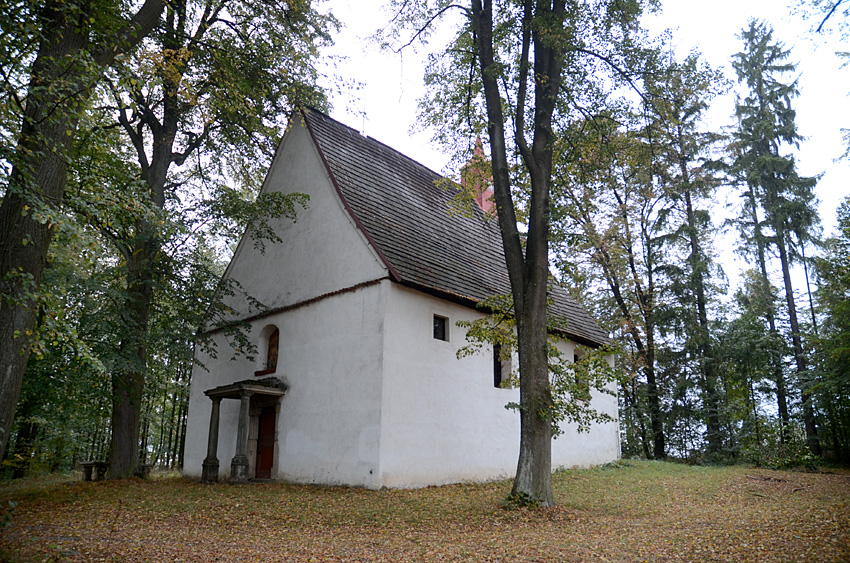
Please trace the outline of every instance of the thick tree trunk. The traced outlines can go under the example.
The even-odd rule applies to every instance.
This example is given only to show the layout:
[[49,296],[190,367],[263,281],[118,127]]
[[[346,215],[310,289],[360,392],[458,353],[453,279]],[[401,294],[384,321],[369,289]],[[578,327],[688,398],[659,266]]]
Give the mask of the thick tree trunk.
[[[150,312],[153,304],[155,282],[155,264],[160,252],[161,242],[154,226],[140,219],[136,226],[136,240],[126,250],[127,267],[126,306],[128,323],[120,345],[120,353],[126,364],[125,368],[113,373],[112,382],[113,400],[110,478],[124,478],[133,474],[139,461],[139,425],[147,366],[147,356]],[[164,205],[164,189],[168,168],[171,163],[171,148],[173,144],[177,122],[176,118],[164,138],[154,133],[154,154],[150,166],[142,176],[148,185],[153,206],[161,210]]]
[[[153,303],[156,280],[155,268],[161,248],[161,234],[155,226],[144,220],[138,220],[135,227],[135,237],[121,248],[127,263],[127,305],[129,324],[121,343],[121,356],[128,360],[128,367],[113,374],[113,426],[110,477],[120,478],[132,475],[139,461],[139,423],[147,366],[147,353],[150,311]],[[137,151],[142,179],[147,186],[151,205],[157,210],[163,210],[165,202],[165,187],[169,169],[174,160],[172,149],[183,114],[179,91],[184,64],[172,60],[173,67],[159,75],[163,82],[162,121],[158,122],[152,107],[135,108],[144,115],[143,122],[149,129],[152,138],[151,157],[148,161],[146,144],[142,134],[129,121],[122,107],[118,118]],[[163,51],[174,55],[184,46],[185,0],[170,4],[167,15],[166,34]]]
[[[86,89],[85,72],[79,61],[80,53],[89,45],[83,20],[89,16],[84,8],[72,19],[60,2],[49,2],[42,10],[41,22],[44,35],[34,62],[18,144],[8,190],[0,206],[0,290],[4,298],[0,300],[0,459],[7,447],[36,325],[36,295],[42,279],[53,230],[49,221],[38,221],[33,212],[42,206],[54,211],[61,202],[65,188],[68,156],[79,117],[64,100]],[[64,75],[67,87],[51,87]]]
[[137,227],[141,241],[129,255],[127,270],[127,282],[125,308],[128,321],[119,351],[126,364],[112,374],[113,403],[111,453],[109,474],[111,478],[123,478],[132,476],[138,463],[139,451],[139,426],[146,371],[148,327],[153,295],[153,259],[158,251],[158,244],[153,236],[147,236],[151,228],[141,221]]
[[[521,424],[520,451],[512,494],[522,496],[526,495],[546,506],[554,505],[554,498],[551,489],[551,455],[552,421],[546,414],[551,410],[552,400],[548,376],[548,359],[546,353],[546,342],[547,336],[544,323],[542,333],[530,334],[528,325],[534,325],[540,319],[528,318],[534,316],[534,312],[526,310],[522,316],[525,320],[518,320],[518,341],[529,343],[520,347],[520,420]],[[543,310],[545,316],[545,297]]]
[[[514,303],[517,325],[520,371],[520,413],[521,423],[520,452],[512,494],[516,497],[549,506],[554,504],[551,486],[551,448],[552,420],[550,415],[552,403],[547,352],[547,323],[546,296],[548,281],[549,190],[552,172],[551,121],[560,86],[563,54],[555,51],[549,43],[534,32],[532,20],[537,17],[564,21],[564,2],[559,0],[552,4],[524,2],[523,7],[519,92],[517,102],[515,140],[529,174],[532,188],[525,253],[519,236],[511,191],[505,139],[505,123],[499,86],[499,67],[495,61],[493,38],[493,0],[471,0],[471,15],[476,37],[487,114],[495,199]],[[535,98],[532,147],[527,144],[525,126],[527,82],[532,41]]]

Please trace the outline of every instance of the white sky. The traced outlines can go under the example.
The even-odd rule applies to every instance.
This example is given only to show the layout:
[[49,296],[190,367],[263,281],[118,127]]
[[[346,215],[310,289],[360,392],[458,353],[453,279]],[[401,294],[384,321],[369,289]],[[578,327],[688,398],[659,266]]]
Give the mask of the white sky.
[[[801,95],[795,102],[799,132],[807,138],[798,152],[798,170],[801,175],[824,174],[817,189],[825,235],[835,229],[835,211],[839,202],[850,193],[850,161],[834,162],[844,151],[841,128],[850,128],[850,108],[847,97],[850,92],[850,68],[841,69],[842,61],[834,52],[849,49],[841,44],[837,36],[813,35],[812,24],[790,10],[799,0],[714,0],[710,2],[695,2],[687,0],[662,0],[662,15],[645,18],[651,33],[659,33],[666,28],[672,29],[676,49],[681,58],[692,48],[699,48],[705,60],[716,67],[722,67],[730,79],[736,79],[728,59],[743,48],[737,36],[752,16],[765,20],[773,26],[775,39],[792,48],[791,60],[797,63]],[[337,44],[332,53],[346,56],[347,60],[336,69],[337,74],[364,84],[362,89],[347,96],[332,98],[332,117],[371,136],[437,171],[442,171],[448,160],[431,142],[428,133],[413,133],[418,99],[423,93],[422,79],[425,49],[405,51],[403,55],[382,52],[365,40],[387,21],[381,0],[328,0],[325,5],[346,27],[336,39]],[[712,127],[733,126],[734,95],[716,99],[709,115]]]

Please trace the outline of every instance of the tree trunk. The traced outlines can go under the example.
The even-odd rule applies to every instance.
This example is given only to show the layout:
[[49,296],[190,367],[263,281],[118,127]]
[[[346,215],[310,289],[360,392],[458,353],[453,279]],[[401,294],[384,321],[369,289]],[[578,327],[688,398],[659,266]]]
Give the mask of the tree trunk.
[[[90,2],[81,2],[74,11],[63,1],[51,0],[40,9],[39,26],[41,31],[39,48],[33,63],[21,128],[8,189],[0,206],[0,307],[0,460],[5,454],[36,326],[35,296],[40,286],[53,233],[51,220],[39,221],[33,214],[33,210],[55,211],[62,202],[67,176],[67,161],[84,103],[97,76],[84,55],[90,48],[88,34],[93,7]],[[116,32],[114,41],[90,55],[96,69],[111,64],[117,54],[135,46],[157,24],[163,5],[161,0],[146,0],[132,20]]]
[[180,428],[180,435],[177,450],[177,469],[182,470],[184,466],[184,461],[185,443],[187,419],[188,402],[188,398],[185,393],[181,393],[181,405]]
[[807,444],[812,454],[819,457],[821,452],[812,402],[812,393],[807,389],[809,375],[807,368],[797,316],[790,271],[790,265],[786,247],[785,234],[783,229],[779,228],[776,233],[776,244],[779,251],[785,289],[794,352],[797,372],[801,387],[802,403]]
[[[647,336],[645,344],[641,337],[632,314],[620,288],[620,283],[616,274],[611,267],[611,259],[606,249],[597,246],[597,261],[603,269],[608,285],[617,304],[628,331],[636,347],[639,359],[643,360],[643,370],[647,380],[647,401],[649,405],[650,422],[653,436],[653,449],[651,454],[647,443],[646,432],[643,418],[639,416],[641,435],[645,457],[649,459],[664,459],[666,455],[666,447],[662,416],[655,373],[654,342],[654,328],[651,315],[643,315]],[[629,262],[634,264],[634,257],[630,256]],[[635,292],[640,296],[642,293],[639,289]]]
[[[680,169],[685,190],[686,216],[687,216],[690,251],[689,261],[691,269],[692,287],[695,293],[699,324],[698,345],[702,357],[700,362],[704,383],[704,401],[707,412],[707,436],[709,454],[719,454],[722,449],[722,440],[719,415],[715,361],[707,315],[704,268],[695,215],[692,203],[689,171],[684,155],[680,159]],[[681,127],[678,127],[678,142],[680,150],[685,151],[685,144]]]
[[21,423],[15,442],[14,455],[20,456],[21,461],[14,463],[13,479],[22,478],[27,475],[33,456],[33,446],[38,435],[40,429],[39,425],[31,420],[27,420]]
[[799,240],[801,255],[801,259],[804,269],[804,273],[812,323],[812,330],[816,339],[819,335],[818,325],[815,308],[813,301],[813,297],[808,269],[808,261],[805,255],[805,241],[799,236]]
[[660,401],[656,378],[655,367],[655,350],[654,325],[651,321],[647,321],[646,350],[646,365],[644,369],[647,377],[647,397],[650,409],[650,419],[653,437],[653,459],[661,460],[666,458],[666,443],[663,424],[663,418],[660,405]]
[[[530,176],[531,198],[525,253],[520,239],[512,197],[505,139],[505,123],[499,86],[499,66],[495,61],[493,37],[493,0],[471,0],[471,16],[476,38],[487,115],[495,200],[516,315],[520,372],[520,417],[521,423],[520,452],[512,496],[547,506],[555,504],[551,488],[551,447],[552,421],[550,415],[552,403],[546,346],[548,338],[546,300],[548,274],[549,189],[552,175],[551,122],[561,81],[563,53],[556,51],[548,40],[533,30],[533,18],[547,18],[553,24],[564,19],[564,1],[557,0],[552,4],[537,3],[527,0],[523,3],[521,50],[519,66],[519,90],[516,115],[515,141]],[[533,46],[534,106],[533,139],[531,148],[527,144],[525,126],[527,83],[532,42]]]
[[141,420],[140,439],[140,463],[146,463],[146,459],[148,447],[148,443],[150,423],[151,410],[150,405]]
[[173,466],[174,459],[173,452],[173,445],[176,440],[175,432],[176,428],[175,414],[180,415],[177,411],[178,395],[176,391],[170,394],[170,411],[168,419],[169,426],[166,453],[166,467],[170,470]]
[[[520,367],[520,419],[521,423],[520,450],[512,494],[516,496],[527,496],[546,506],[554,505],[554,499],[551,488],[551,455],[552,421],[547,415],[552,407],[552,400],[548,374],[548,359],[546,351],[547,337],[545,319],[545,290],[543,291],[543,307],[527,307],[521,312],[517,312]],[[543,331],[539,330],[541,310],[542,308],[542,323]],[[533,333],[529,334],[529,324]]]
[[[125,365],[115,371],[112,377],[113,406],[112,413],[112,433],[109,477],[118,479],[132,476],[138,463],[139,451],[139,423],[144,388],[147,354],[147,334],[153,294],[153,269],[152,258],[158,252],[158,245],[153,237],[140,235],[142,241],[129,256],[127,267],[127,282],[125,308],[128,321],[119,350]],[[138,232],[147,233],[151,229],[141,220],[137,226]]]
[[[40,19],[43,36],[33,65],[23,119],[8,190],[0,206],[0,291],[4,297],[0,302],[0,459],[6,449],[36,326],[36,293],[42,280],[49,246],[53,233],[51,221],[38,221],[33,212],[42,207],[47,211],[55,211],[63,198],[67,171],[67,158],[80,116],[63,100],[67,97],[75,98],[78,90],[87,88],[84,71],[79,60],[80,53],[89,45],[84,20],[89,17],[85,5],[73,19],[60,2],[53,1],[43,7]],[[72,77],[63,79],[70,83],[64,88],[51,87],[64,75]]]
[[[127,303],[129,330],[122,338],[121,347],[122,357],[129,360],[127,369],[116,372],[113,376],[113,434],[110,476],[114,478],[126,477],[133,473],[138,462],[139,424],[141,404],[147,370],[147,342],[149,334],[149,319],[153,301],[156,278],[155,266],[161,249],[161,235],[155,225],[141,219],[136,222],[134,239],[126,242],[121,249],[127,264]],[[169,70],[159,73],[163,84],[162,121],[158,123],[155,109],[148,107],[135,109],[144,115],[143,122],[149,129],[152,142],[151,155],[148,159],[144,137],[129,120],[121,107],[118,119],[136,148],[142,179],[147,186],[151,205],[157,210],[163,210],[165,202],[165,187],[169,169],[174,159],[173,146],[183,114],[183,102],[178,98],[185,63],[176,60],[185,39],[186,1],[180,0],[169,5],[163,51],[173,58]],[[122,427],[120,433],[115,425],[120,423]]]
[[[757,257],[759,265],[762,283],[762,291],[771,298],[765,314],[770,334],[775,338],[779,339],[779,333],[776,327],[775,316],[773,308],[773,298],[766,266],[765,243],[758,214],[755,187],[750,186],[749,202],[754,228],[753,236],[756,242]],[[773,364],[773,371],[776,388],[777,405],[780,427],[780,442],[785,445],[790,439],[790,419],[787,402],[787,392],[781,358],[775,356]]]
[[59,471],[65,456],[65,434],[60,434],[56,441],[51,457],[51,461],[49,469],[49,472],[54,473]]

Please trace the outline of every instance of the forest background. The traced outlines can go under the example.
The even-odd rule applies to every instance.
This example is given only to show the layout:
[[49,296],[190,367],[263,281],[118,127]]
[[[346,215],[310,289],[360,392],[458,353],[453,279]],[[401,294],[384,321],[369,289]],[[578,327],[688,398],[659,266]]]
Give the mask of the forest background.
[[[850,450],[850,323],[847,312],[850,221],[845,160],[832,164],[847,149],[839,128],[847,126],[841,60],[829,47],[845,39],[846,6],[840,6],[822,31],[814,32],[832,3],[795,4],[784,17],[803,31],[791,38],[754,26],[749,46],[741,39],[711,45],[738,56],[742,82],[730,65],[724,77],[704,59],[635,29],[635,44],[587,46],[600,52],[575,62],[588,87],[573,85],[558,114],[559,155],[553,201],[552,272],[619,341],[621,426],[623,456],[788,465],[847,460]],[[355,113],[347,122],[416,159],[455,176],[483,131],[479,106],[453,111],[451,59],[430,59],[425,90],[407,84],[424,66],[416,58],[442,41],[464,40],[456,25],[429,45],[388,55],[402,67],[370,64],[402,89],[379,85],[331,47],[338,21],[355,21],[352,11],[369,13],[371,25],[391,18],[364,10],[364,3],[287,3],[282,11],[254,2],[185,2],[165,7],[159,27],[107,64],[90,55],[78,59],[85,85],[75,84],[69,116],[68,178],[61,203],[23,197],[19,212],[50,228],[53,238],[43,280],[38,287],[4,276],[4,307],[24,304],[36,319],[29,358],[3,462],[5,476],[71,469],[82,459],[111,459],[113,476],[131,474],[139,463],[180,469],[193,353],[198,325],[218,314],[216,286],[233,245],[248,224],[255,225],[259,245],[278,242],[265,221],[276,214],[295,216],[305,202],[295,198],[254,199],[290,109],[301,104]],[[774,47],[782,41],[818,45],[818,59],[830,61],[829,80],[812,88],[834,93],[826,122],[834,131],[809,133],[788,107],[804,101],[807,67],[762,69],[781,88],[769,113],[776,159],[794,158],[814,144],[821,160],[779,173],[787,182],[773,192],[749,178],[760,163],[741,158],[757,144],[746,128],[750,77],[758,70],[746,65],[760,40]],[[3,204],[23,193],[12,170],[22,162],[19,139],[39,43],[48,35],[42,14],[25,2],[3,2]],[[133,7],[92,1],[70,9],[58,2],[52,20],[118,27]],[[434,157],[398,138],[400,115],[418,116],[412,126],[450,158]],[[739,32],[750,25],[745,14],[717,9]],[[383,37],[395,49],[407,42],[397,29],[386,28]],[[394,109],[411,97],[422,101],[419,112]],[[231,336],[250,354],[246,336],[235,330]],[[354,42],[344,37],[335,40],[346,52]],[[30,287],[23,299],[7,288]],[[378,124],[390,118],[393,134]],[[780,65],[798,60],[796,49]],[[392,115],[371,107],[394,107]],[[818,210],[829,228],[819,228]],[[790,278],[783,276],[782,252]]]

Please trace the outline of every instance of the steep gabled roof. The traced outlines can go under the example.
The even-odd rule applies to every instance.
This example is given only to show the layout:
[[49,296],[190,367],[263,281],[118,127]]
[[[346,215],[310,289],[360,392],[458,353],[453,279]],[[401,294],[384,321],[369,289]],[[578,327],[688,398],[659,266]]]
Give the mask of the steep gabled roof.
[[[395,150],[344,125],[314,110],[304,110],[302,114],[339,194],[354,219],[385,262],[393,277],[399,283],[470,306],[494,295],[510,294],[510,284],[497,222],[476,208],[472,217],[452,213],[450,202],[455,194],[440,175]],[[593,318],[560,287],[551,289],[550,314],[566,321],[565,334],[576,342],[597,346],[607,343],[608,337]]]

